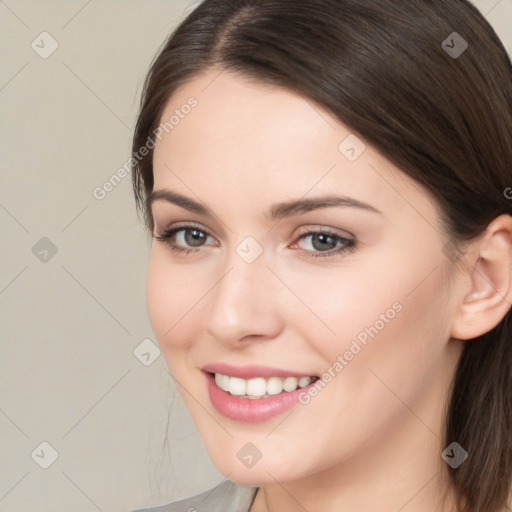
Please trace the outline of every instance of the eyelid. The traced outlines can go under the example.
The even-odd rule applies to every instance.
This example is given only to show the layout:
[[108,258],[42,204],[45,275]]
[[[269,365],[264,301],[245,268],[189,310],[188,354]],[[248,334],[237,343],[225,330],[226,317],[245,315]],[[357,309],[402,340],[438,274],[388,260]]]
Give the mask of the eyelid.
[[351,240],[355,239],[355,235],[345,230],[338,229],[323,225],[318,224],[314,224],[300,229],[297,235],[295,235],[297,238],[304,235],[314,233],[323,233],[330,234]]
[[172,230],[185,229],[196,229],[203,232],[208,235],[217,238],[213,231],[205,227],[201,224],[197,222],[193,221],[180,221],[174,223],[164,224],[162,228],[158,228],[157,222],[156,224],[155,222],[154,233],[155,234],[167,232]]

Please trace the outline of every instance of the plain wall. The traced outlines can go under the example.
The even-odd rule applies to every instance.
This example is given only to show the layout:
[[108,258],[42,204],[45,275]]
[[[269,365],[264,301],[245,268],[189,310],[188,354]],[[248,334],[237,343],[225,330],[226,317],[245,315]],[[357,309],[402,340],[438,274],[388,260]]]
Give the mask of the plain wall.
[[[1,258],[0,295],[1,354],[0,359],[0,512],[124,512],[139,506],[168,502],[213,486],[223,478],[210,461],[160,356],[147,366],[133,353],[144,339],[155,341],[146,312],[145,285],[149,240],[135,211],[129,174],[99,200],[94,194],[130,157],[130,143],[142,82],[154,54],[174,27],[195,4],[179,0],[95,1],[10,1],[0,2],[0,108],[2,121],[0,131],[1,180],[0,185]],[[475,2],[499,34],[512,55],[512,0],[482,0]],[[157,352],[148,344],[139,349],[145,362]],[[47,469],[40,467],[51,461],[52,449],[42,443],[47,442],[59,455]],[[165,445],[167,422],[174,396],[168,428],[169,442]],[[55,43],[59,48],[47,56]]]

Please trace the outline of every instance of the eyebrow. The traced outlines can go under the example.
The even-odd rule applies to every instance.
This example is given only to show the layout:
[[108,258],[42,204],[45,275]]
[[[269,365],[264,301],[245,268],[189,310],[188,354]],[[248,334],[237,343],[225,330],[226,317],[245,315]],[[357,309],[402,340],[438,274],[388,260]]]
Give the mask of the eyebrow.
[[[382,215],[381,211],[371,205],[349,197],[338,195],[326,195],[314,198],[293,200],[272,205],[269,210],[265,215],[268,219],[275,220],[281,219],[292,216],[303,214],[313,210],[334,207],[341,207],[358,208]],[[208,217],[213,217],[211,210],[202,204],[190,198],[167,189],[163,189],[149,192],[146,201],[146,206],[149,211],[155,201],[165,201],[174,204],[191,212]]]

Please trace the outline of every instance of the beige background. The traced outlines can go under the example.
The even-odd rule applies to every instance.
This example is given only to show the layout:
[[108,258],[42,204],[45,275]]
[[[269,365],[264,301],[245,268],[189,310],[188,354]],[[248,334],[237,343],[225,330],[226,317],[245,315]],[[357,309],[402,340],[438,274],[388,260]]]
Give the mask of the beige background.
[[[146,314],[145,283],[149,241],[135,212],[129,175],[100,201],[92,195],[126,162],[143,78],[153,56],[177,22],[193,8],[193,2],[182,0],[95,1],[0,1],[0,106],[2,118],[0,137],[1,172],[0,199],[1,242],[0,311],[1,338],[0,381],[0,512],[124,512],[139,506],[167,502],[214,485],[223,479],[209,460],[179,397],[169,376],[163,359],[148,340],[133,354],[143,339],[155,340]],[[482,0],[475,2],[499,34],[512,55],[512,0]],[[47,442],[59,455],[46,470],[41,467],[52,461],[52,449],[40,443]],[[58,49],[45,59],[54,44]],[[169,445],[165,444],[166,427],[169,433]]]

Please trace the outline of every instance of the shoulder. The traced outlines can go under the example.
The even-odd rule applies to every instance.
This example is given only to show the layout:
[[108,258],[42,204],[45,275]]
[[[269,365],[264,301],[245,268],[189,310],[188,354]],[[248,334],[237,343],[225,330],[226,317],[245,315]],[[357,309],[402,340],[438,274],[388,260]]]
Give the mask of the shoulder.
[[216,486],[193,496],[164,505],[143,509],[138,509],[130,512],[199,512],[203,511],[214,512],[249,512],[249,508],[258,488],[241,486],[229,480],[225,480]]

